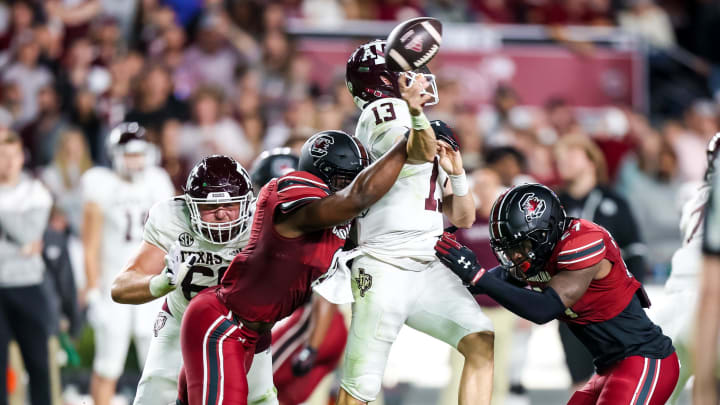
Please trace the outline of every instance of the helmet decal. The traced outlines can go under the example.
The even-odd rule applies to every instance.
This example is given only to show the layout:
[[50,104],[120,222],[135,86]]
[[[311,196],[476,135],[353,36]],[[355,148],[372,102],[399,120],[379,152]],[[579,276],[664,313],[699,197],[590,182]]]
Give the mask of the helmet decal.
[[317,136],[313,143],[310,147],[310,155],[315,158],[319,158],[327,155],[329,147],[335,142],[331,136],[322,134]]
[[545,211],[546,207],[545,201],[537,197],[536,197],[534,193],[527,193],[519,200],[519,204],[520,210],[524,213],[526,222],[530,222],[534,219],[541,217]]
[[367,153],[362,145],[354,137],[341,131],[330,130],[317,133],[307,140],[302,148],[298,166],[298,170],[311,173],[319,177],[333,192],[339,190],[349,184],[362,169],[368,165],[369,161]]

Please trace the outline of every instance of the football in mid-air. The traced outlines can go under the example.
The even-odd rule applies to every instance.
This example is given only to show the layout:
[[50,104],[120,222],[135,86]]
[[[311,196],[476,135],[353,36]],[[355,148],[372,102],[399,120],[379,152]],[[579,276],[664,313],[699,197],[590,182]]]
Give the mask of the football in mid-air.
[[430,17],[418,17],[404,22],[396,26],[388,36],[385,50],[386,64],[389,70],[398,72],[415,70],[424,66],[436,55],[439,50],[442,38],[442,24],[438,19]]

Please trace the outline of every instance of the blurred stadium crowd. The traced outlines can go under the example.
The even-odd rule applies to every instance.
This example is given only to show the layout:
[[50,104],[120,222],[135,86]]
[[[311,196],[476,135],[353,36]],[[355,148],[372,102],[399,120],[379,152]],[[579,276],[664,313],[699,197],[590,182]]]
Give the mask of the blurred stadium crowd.
[[[338,26],[347,20],[400,20],[425,14],[449,22],[548,25],[554,39],[582,57],[592,57],[592,45],[569,39],[562,27],[569,25],[618,26],[643,38],[650,46],[648,53],[649,111],[638,111],[622,104],[600,109],[599,119],[589,120],[568,100],[549,94],[545,105],[527,106],[508,83],[497,86],[492,104],[478,107],[462,103],[463,79],[437,74],[441,103],[428,110],[428,116],[451,123],[460,137],[466,170],[471,173],[478,206],[478,223],[462,235],[467,243],[487,244],[486,225],[491,203],[502,189],[532,178],[557,188],[570,215],[587,217],[609,228],[624,250],[629,267],[639,279],[659,283],[668,275],[671,254],[682,243],[678,225],[683,196],[704,178],[706,144],[719,127],[720,51],[715,42],[720,35],[720,2],[707,0],[378,0],[17,0],[0,3],[0,129],[17,133],[24,142],[26,169],[44,182],[55,200],[48,228],[80,246],[82,215],[81,175],[93,166],[111,164],[105,146],[108,130],[124,120],[142,124],[161,152],[161,166],[169,173],[179,194],[190,167],[203,156],[218,153],[233,156],[248,169],[261,151],[286,144],[296,150],[313,132],[340,128],[352,134],[359,114],[344,84],[344,65],[331,72],[332,86],[320,86],[311,79],[312,64],[296,47],[297,39],[286,33],[287,18],[298,18],[312,25]],[[77,280],[78,302],[64,307],[71,331],[79,329],[83,280]],[[486,260],[495,260],[486,244]]]

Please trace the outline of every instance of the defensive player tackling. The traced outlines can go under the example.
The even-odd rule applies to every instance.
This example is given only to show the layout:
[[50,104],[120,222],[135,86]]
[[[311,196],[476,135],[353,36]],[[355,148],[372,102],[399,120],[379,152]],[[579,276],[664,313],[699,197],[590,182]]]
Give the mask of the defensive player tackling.
[[467,284],[474,293],[485,293],[516,314],[537,323],[558,319],[569,324],[570,329],[593,355],[597,372],[583,388],[575,392],[568,405],[665,404],[677,382],[679,363],[670,339],[649,319],[642,308],[650,305],[640,283],[629,273],[622,259],[617,244],[606,230],[590,221],[567,217],[556,195],[548,188],[539,184],[526,184],[514,187],[498,198],[492,208],[489,227],[492,247],[501,265],[487,271],[478,264],[474,253],[457,242],[451,234],[444,234],[436,247],[438,257]]

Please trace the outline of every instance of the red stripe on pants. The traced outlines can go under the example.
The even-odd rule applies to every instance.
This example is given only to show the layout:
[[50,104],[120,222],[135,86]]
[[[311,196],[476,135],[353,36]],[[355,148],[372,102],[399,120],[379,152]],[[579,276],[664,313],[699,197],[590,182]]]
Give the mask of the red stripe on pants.
[[666,403],[676,386],[679,374],[679,362],[677,356],[674,352],[669,356],[655,361],[656,365],[655,370],[650,370],[652,359],[639,356],[631,356],[619,362],[601,375],[596,373],[583,388],[575,392],[568,402],[568,405],[629,405],[637,403],[641,405],[662,405]]
[[[236,325],[234,321],[232,327],[226,327],[222,334],[218,334],[212,339],[212,332],[218,330],[224,322],[228,321],[229,310],[217,299],[214,288],[208,288],[193,298],[184,314],[181,329],[181,346],[184,363],[178,389],[180,400],[186,405],[216,405],[221,404],[246,405],[248,392],[247,379],[246,375],[252,362],[258,337],[256,332]],[[215,398],[212,404],[207,403],[208,398]]]

